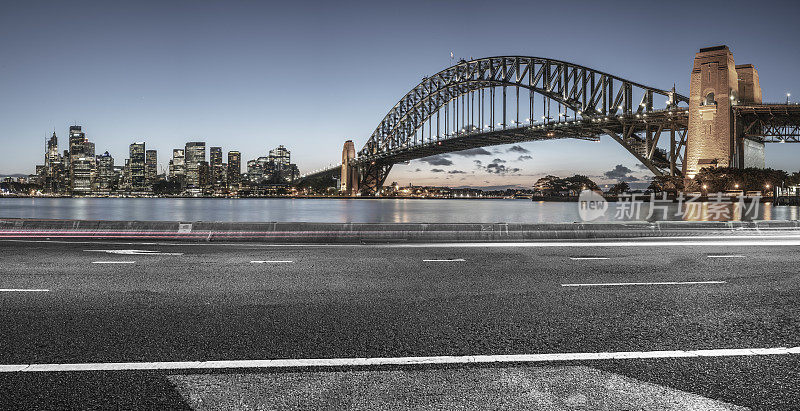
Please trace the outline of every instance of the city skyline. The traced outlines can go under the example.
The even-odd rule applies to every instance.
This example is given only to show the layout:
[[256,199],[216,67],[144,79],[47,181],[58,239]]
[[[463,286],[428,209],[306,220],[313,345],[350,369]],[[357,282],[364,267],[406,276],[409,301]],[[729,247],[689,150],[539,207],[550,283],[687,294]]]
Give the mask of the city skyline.
[[[203,2],[186,13],[188,2],[159,7],[147,2],[122,8],[95,3],[73,5],[13,5],[0,18],[8,37],[21,42],[5,42],[0,48],[15,58],[3,63],[0,84],[9,97],[0,103],[0,111],[9,115],[1,142],[11,148],[0,154],[0,174],[33,174],[33,164],[40,162],[42,142],[33,142],[68,124],[81,124],[97,145],[107,147],[114,158],[123,158],[130,141],[149,141],[159,153],[159,170],[164,169],[172,149],[187,141],[223,142],[240,150],[243,158],[257,158],[268,146],[290,145],[303,172],[337,163],[343,141],[352,138],[358,151],[389,108],[421,78],[448,67],[460,58],[515,54],[558,58],[617,74],[651,86],[687,92],[692,55],[701,47],[725,43],[736,51],[737,61],[754,64],[761,75],[765,101],[780,101],[798,83],[786,68],[800,63],[800,57],[791,42],[792,35],[772,38],[769,27],[780,25],[792,34],[799,30],[792,23],[793,13],[778,14],[756,9],[747,31],[734,24],[740,13],[737,1],[715,11],[718,19],[707,22],[702,11],[685,16],[675,4],[653,6],[646,14],[662,16],[656,20],[643,19],[643,12],[630,11],[613,15],[594,3],[582,3],[581,12],[565,11],[554,5],[517,5],[514,13],[483,16],[481,24],[509,28],[504,32],[472,33],[464,23],[478,3],[445,3],[398,6],[312,3],[272,6],[238,3],[217,14],[220,6]],[[579,141],[551,141],[485,148],[489,154],[449,155],[394,167],[388,182],[483,187],[530,186],[539,176],[583,174],[604,179],[650,177],[623,148],[604,137],[601,144]],[[799,146],[766,149],[767,166],[796,172]],[[603,26],[604,36],[612,41],[587,44],[584,35],[562,29],[564,23]],[[412,37],[397,35],[401,25],[387,24],[380,17],[392,14],[392,22],[408,21]],[[325,62],[324,81],[303,82],[317,74],[319,60]],[[672,31],[671,19],[678,19],[697,30]],[[410,17],[420,6],[431,12],[418,19]],[[454,18],[434,21],[434,15],[448,10]],[[559,33],[559,43],[543,39],[546,33]],[[295,39],[290,47],[278,39],[289,34]],[[670,37],[670,48],[658,47],[660,39]],[[799,8],[792,2],[779,2],[788,10]],[[359,6],[359,20],[347,13]],[[691,6],[709,11],[714,4]],[[53,30],[70,21],[69,30]]]

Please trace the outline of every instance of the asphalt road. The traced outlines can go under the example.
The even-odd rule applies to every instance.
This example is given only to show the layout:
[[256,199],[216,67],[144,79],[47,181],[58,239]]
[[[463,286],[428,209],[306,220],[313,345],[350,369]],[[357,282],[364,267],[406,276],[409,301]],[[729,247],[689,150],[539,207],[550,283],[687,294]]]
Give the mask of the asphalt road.
[[[251,244],[187,244],[98,242],[0,241],[0,320],[0,364],[118,362],[472,355],[800,347],[800,251],[796,245],[709,245],[696,242],[676,244],[673,238],[670,244],[613,246],[601,242],[588,246],[518,246],[410,245],[278,246]],[[592,367],[738,405],[762,409],[800,408],[800,360],[797,355],[776,356],[644,359],[580,362]],[[186,406],[165,378],[170,372],[117,371],[113,372],[1,373],[2,405],[60,408],[118,405],[139,408],[178,408]]]

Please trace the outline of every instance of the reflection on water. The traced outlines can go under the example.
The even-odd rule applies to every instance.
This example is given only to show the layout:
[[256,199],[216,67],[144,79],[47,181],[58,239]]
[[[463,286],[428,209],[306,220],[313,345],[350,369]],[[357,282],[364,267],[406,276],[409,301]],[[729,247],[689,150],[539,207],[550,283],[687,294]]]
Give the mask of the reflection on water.
[[[0,198],[0,218],[34,218],[57,219],[179,221],[288,221],[311,222],[424,223],[506,222],[513,223],[551,223],[580,221],[577,202],[551,202],[503,199],[465,200],[425,199],[249,199],[143,198],[120,199],[110,198]],[[610,202],[606,215],[595,221],[642,220],[688,220],[697,221],[726,220],[798,220],[798,206],[773,206],[769,203],[759,204],[755,213],[742,213],[741,206],[735,203],[721,203],[722,209],[713,203],[689,203],[683,214],[676,203],[661,205],[650,215],[649,203],[643,203],[635,216],[619,210],[621,203]]]

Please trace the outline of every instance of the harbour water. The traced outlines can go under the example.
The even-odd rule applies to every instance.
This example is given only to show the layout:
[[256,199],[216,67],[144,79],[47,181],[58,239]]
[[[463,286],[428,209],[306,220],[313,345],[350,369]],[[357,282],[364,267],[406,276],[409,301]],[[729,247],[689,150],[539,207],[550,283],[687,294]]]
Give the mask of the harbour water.
[[[0,198],[0,218],[171,221],[315,222],[354,223],[558,223],[581,221],[577,202],[540,202],[521,199],[491,199],[469,200],[441,199],[298,199],[286,198],[264,199],[161,198]],[[677,204],[670,204],[665,213],[661,210],[649,217],[649,203],[642,204],[640,212],[634,213],[629,209],[620,211],[621,203],[611,202],[605,215],[594,221],[645,220],[798,220],[800,206],[773,206],[769,203],[758,204],[757,210],[752,209],[743,217],[735,204],[726,204],[727,213],[721,214],[707,203],[696,204],[680,213]]]

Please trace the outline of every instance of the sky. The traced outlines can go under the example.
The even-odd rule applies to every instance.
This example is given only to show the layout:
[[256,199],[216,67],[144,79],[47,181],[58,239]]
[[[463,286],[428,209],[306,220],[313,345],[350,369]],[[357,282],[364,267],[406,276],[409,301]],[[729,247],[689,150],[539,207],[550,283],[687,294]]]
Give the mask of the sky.
[[[795,44],[800,35],[800,1],[706,1],[632,2],[441,1],[363,2],[252,1],[18,2],[0,2],[0,121],[0,174],[33,173],[35,164],[42,162],[45,137],[56,131],[63,151],[69,125],[80,124],[99,153],[108,150],[121,165],[131,142],[145,141],[148,149],[158,149],[160,166],[166,167],[171,150],[193,140],[242,152],[243,163],[283,143],[303,173],[340,161],[343,142],[351,138],[359,149],[391,107],[423,78],[451,65],[450,52],[457,58],[522,55],[562,59],[654,87],[688,93],[688,82],[694,54],[699,48],[721,44],[730,46],[737,64],[752,63],[758,69],[765,101],[784,101],[788,91],[800,98],[800,49]],[[542,175],[588,174],[602,184],[624,179],[643,179],[651,176],[620,146],[605,136],[600,143],[563,140],[486,148],[489,154],[459,155],[395,166],[386,183],[497,187],[512,186],[530,187]],[[767,166],[793,171],[800,169],[800,144],[767,145]],[[492,162],[505,168],[487,168]]]

